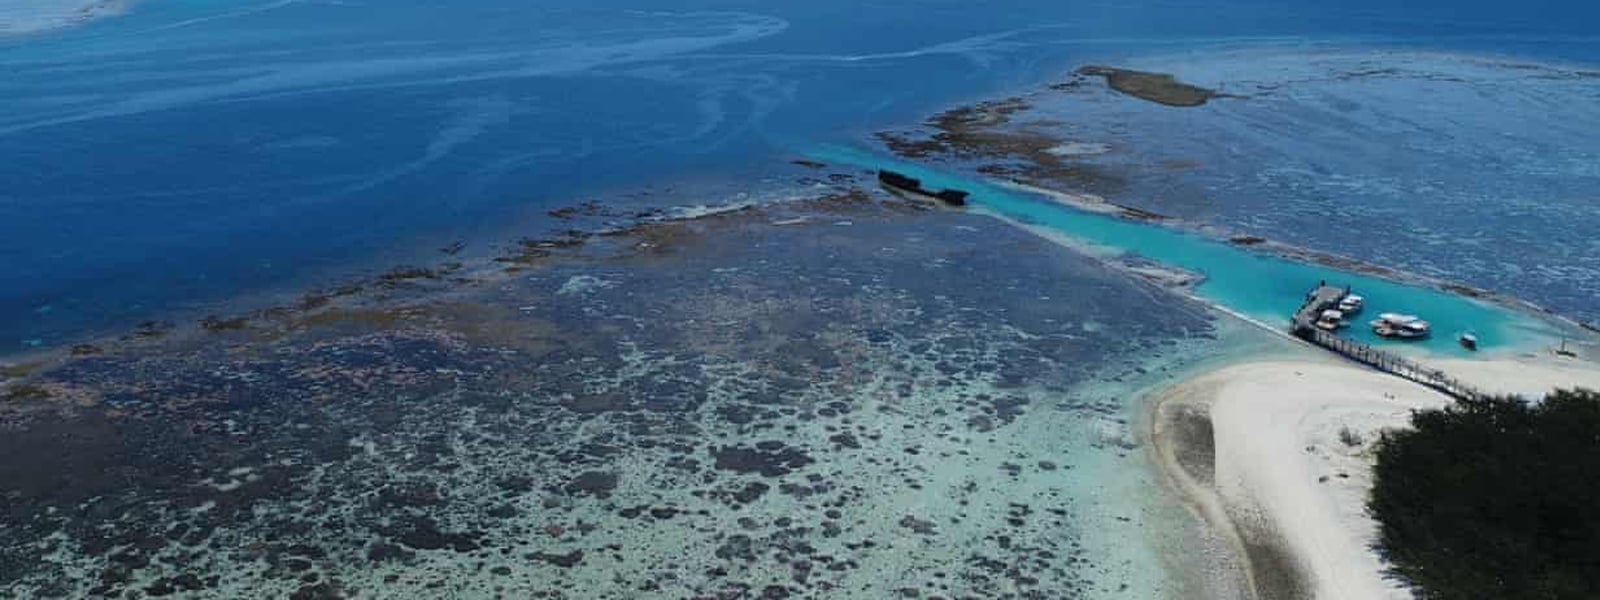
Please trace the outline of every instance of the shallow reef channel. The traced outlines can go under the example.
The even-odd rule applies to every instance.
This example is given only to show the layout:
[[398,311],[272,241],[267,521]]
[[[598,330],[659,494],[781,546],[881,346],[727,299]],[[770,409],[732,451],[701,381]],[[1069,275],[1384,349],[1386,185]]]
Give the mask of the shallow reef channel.
[[324,301],[188,337],[88,352],[35,374],[0,402],[0,594],[7,597],[578,598],[1023,598],[1178,597],[1159,556],[1161,528],[1172,526],[1139,446],[1133,390],[1213,349],[1217,324],[1201,305],[987,217],[920,208],[857,191],[828,198],[753,208],[611,232],[602,251],[531,253],[489,271],[462,271],[448,287],[430,279],[390,281],[379,298]]

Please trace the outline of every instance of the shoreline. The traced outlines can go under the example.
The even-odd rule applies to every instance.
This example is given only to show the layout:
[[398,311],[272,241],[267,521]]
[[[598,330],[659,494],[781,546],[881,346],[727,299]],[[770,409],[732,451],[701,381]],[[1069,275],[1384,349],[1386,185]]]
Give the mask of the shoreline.
[[[1372,446],[1383,430],[1407,426],[1411,410],[1444,407],[1452,401],[1439,392],[1330,357],[1297,353],[1268,359],[1248,357],[1191,375],[1147,396],[1149,454],[1166,485],[1216,539],[1226,540],[1248,586],[1246,597],[1338,599],[1412,598],[1403,583],[1385,577],[1385,563],[1372,548],[1377,525],[1364,510],[1371,483]],[[1460,376],[1499,382],[1494,391],[1526,394],[1535,389],[1568,386],[1600,388],[1600,368],[1588,361],[1497,357],[1489,360],[1433,359],[1431,363]]]

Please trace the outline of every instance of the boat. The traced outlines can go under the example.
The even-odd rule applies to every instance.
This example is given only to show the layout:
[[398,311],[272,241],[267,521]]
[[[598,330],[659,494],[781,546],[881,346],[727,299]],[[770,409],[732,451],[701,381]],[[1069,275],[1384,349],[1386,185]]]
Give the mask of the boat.
[[1334,309],[1328,309],[1322,311],[1318,319],[1314,323],[1315,326],[1326,331],[1334,331],[1347,325],[1342,311]]
[[1428,337],[1431,333],[1431,325],[1426,321],[1416,316],[1396,313],[1381,313],[1378,318],[1370,322],[1375,334],[1385,338],[1406,339],[1419,339]]
[[1364,297],[1354,294],[1347,294],[1338,302],[1338,309],[1346,315],[1354,314],[1360,311],[1364,305]]
[[1467,332],[1459,335],[1458,340],[1461,346],[1466,349],[1472,351],[1476,351],[1478,348],[1478,337],[1473,333]]
[[955,189],[935,190],[924,188],[920,180],[894,171],[886,170],[879,170],[877,176],[881,185],[893,192],[901,194],[935,200],[951,206],[964,206],[969,193],[965,191]]

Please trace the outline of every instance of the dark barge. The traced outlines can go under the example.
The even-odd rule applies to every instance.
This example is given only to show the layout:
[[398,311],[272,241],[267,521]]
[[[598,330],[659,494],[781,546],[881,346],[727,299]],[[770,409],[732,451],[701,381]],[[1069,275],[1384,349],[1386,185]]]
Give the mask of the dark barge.
[[879,170],[877,176],[881,185],[893,192],[935,200],[951,206],[964,206],[969,193],[961,190],[949,189],[935,191],[923,187],[922,182],[918,179],[897,172],[886,170]]

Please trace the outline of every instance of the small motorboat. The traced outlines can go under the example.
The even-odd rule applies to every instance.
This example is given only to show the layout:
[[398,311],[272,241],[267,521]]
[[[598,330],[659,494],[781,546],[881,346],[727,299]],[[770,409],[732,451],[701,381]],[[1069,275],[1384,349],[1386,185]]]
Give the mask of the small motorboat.
[[1338,302],[1338,309],[1347,315],[1359,312],[1364,307],[1364,297],[1354,294],[1347,294]]
[[1314,323],[1315,326],[1326,331],[1334,331],[1347,325],[1342,311],[1333,309],[1328,309],[1321,312],[1319,317]]
[[1402,339],[1419,339],[1428,337],[1431,333],[1431,325],[1417,316],[1394,313],[1384,313],[1379,315],[1379,318],[1370,322],[1375,334],[1385,338]]
[[1478,348],[1478,337],[1473,333],[1467,332],[1459,335],[1458,337],[1458,341],[1462,347],[1470,351],[1476,351]]

